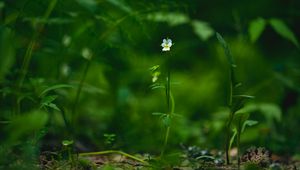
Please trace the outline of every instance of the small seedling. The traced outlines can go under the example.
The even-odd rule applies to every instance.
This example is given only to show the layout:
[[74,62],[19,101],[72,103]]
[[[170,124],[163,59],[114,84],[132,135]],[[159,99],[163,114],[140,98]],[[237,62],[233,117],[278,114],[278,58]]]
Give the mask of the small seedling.
[[112,146],[115,140],[116,135],[114,134],[106,134],[106,133],[102,136],[104,136],[105,140],[104,140],[106,145]]
[[70,162],[71,161],[73,165],[74,161],[73,155],[73,151],[72,147],[73,149],[73,144],[74,144],[73,140],[64,140],[62,141],[63,149],[64,150],[66,150],[68,154],[68,158]]

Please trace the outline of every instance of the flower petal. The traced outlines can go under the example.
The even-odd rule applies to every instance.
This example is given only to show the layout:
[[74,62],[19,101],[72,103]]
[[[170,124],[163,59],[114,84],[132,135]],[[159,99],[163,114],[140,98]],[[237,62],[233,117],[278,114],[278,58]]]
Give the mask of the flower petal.
[[170,51],[170,47],[167,46],[163,48],[162,51]]

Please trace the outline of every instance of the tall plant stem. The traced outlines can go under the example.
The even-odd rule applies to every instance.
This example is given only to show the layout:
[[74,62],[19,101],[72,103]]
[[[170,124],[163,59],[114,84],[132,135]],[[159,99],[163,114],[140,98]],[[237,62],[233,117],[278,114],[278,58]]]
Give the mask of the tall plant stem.
[[233,95],[233,69],[231,66],[229,77],[230,82],[229,89],[229,93],[228,104],[230,108],[230,112],[228,121],[226,127],[226,143],[225,150],[226,160],[226,164],[229,165],[230,163],[230,158],[229,154],[230,146],[229,145],[230,141],[230,135],[231,125],[233,120],[234,114],[234,112],[232,108],[233,106],[232,107]]
[[[171,98],[171,93],[170,80],[171,76],[170,75],[170,69],[168,66],[167,74],[167,78],[166,91],[167,107],[167,113],[169,117],[169,119],[171,118],[174,108],[174,101],[172,96]],[[164,142],[160,157],[163,157],[165,150],[167,146],[169,136],[170,132],[170,125],[167,125],[167,127],[165,135]]]
[[237,131],[237,154],[238,166],[238,170],[240,169],[240,142],[241,132],[242,124],[241,126],[241,121],[240,119],[238,124]]
[[170,105],[171,98],[170,91],[171,91],[170,84],[171,75],[170,74],[170,68],[168,68],[167,81],[167,90],[166,88],[167,92],[167,108],[168,114],[171,114],[171,110]]
[[230,114],[229,119],[226,126],[226,148],[225,152],[226,158],[226,164],[229,165],[230,163],[230,157],[229,152],[231,148],[230,147],[230,138],[231,126],[234,116],[234,114],[231,110]]
[[75,125],[75,121],[77,117],[77,113],[76,110],[77,106],[80,96],[81,90],[82,92],[83,85],[89,69],[91,63],[91,59],[87,60],[86,66],[85,66],[83,74],[79,84],[78,88],[76,92],[75,101],[74,101],[71,113],[72,113],[72,125],[74,131]]
[[[32,38],[26,50],[26,51],[22,64],[20,71],[20,77],[17,84],[17,88],[16,90],[17,92],[15,102],[16,106],[15,107],[15,114],[19,114],[20,112],[20,103],[19,94],[28,71],[28,68],[30,64],[34,47],[35,47],[36,41],[45,26],[45,24],[41,24],[37,31],[33,34]],[[43,17],[44,20],[47,20],[55,7],[57,2],[57,0],[52,0],[49,4],[47,9]]]
[[[21,75],[18,84],[18,88],[19,90],[22,86],[25,78],[27,74],[29,65],[32,57],[32,53],[35,45],[36,43],[36,41],[40,34],[43,30],[45,26],[45,24],[41,24],[37,31],[33,34],[32,39],[30,43],[27,48],[23,61],[21,68]],[[55,7],[57,2],[57,0],[52,0],[49,4],[47,9],[43,17],[44,20],[47,20]]]
[[170,126],[168,126],[166,130],[165,139],[164,137],[164,142],[160,157],[162,158],[164,155],[164,153],[166,149],[168,141],[170,130]]

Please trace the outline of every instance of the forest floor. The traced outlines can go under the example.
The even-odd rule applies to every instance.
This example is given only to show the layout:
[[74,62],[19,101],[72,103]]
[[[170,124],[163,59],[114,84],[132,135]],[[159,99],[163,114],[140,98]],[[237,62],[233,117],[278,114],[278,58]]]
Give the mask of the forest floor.
[[40,165],[41,169],[70,169],[91,170],[95,169],[112,170],[150,170],[154,169],[177,170],[238,170],[236,169],[247,170],[254,170],[258,169],[265,170],[300,170],[300,160],[296,160],[289,157],[282,157],[272,154],[263,148],[249,148],[241,157],[241,163],[240,168],[238,168],[236,159],[231,165],[225,165],[225,158],[222,152],[202,150],[200,148],[192,146],[194,147],[189,147],[181,153],[170,155],[166,155],[164,160],[159,158],[154,159],[149,154],[139,155],[128,155],[125,153],[120,151],[112,152],[107,152],[107,154],[95,154],[97,153],[80,155],[69,159],[58,159],[58,154],[51,152],[44,152],[40,157]]

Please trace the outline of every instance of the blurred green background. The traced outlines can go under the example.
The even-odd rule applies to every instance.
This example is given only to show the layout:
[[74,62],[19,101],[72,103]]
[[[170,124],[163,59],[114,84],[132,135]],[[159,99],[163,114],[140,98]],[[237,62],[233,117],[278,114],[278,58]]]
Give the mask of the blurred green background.
[[[242,90],[245,94],[254,95],[256,99],[248,101],[246,106],[252,108],[250,119],[260,121],[257,125],[246,129],[242,136],[242,149],[251,146],[265,146],[276,153],[294,155],[300,152],[300,137],[299,133],[300,115],[300,58],[299,54],[300,16],[300,1],[296,0],[213,1],[203,0],[195,1],[165,0],[141,1],[109,0],[4,0],[0,2],[0,122],[1,142],[0,151],[1,163],[5,164],[18,159],[31,163],[43,150],[60,150],[62,140],[75,138],[77,151],[94,151],[114,148],[130,152],[158,154],[162,145],[165,130],[158,117],[151,113],[166,111],[164,91],[150,89],[152,76],[149,67],[167,62],[171,64],[172,78],[172,90],[176,103],[175,113],[182,115],[173,120],[169,143],[171,149],[180,149],[180,143],[208,148],[224,149],[224,124],[228,116],[227,110],[228,66],[222,47],[216,39],[215,32],[221,33],[229,45],[237,65],[237,80],[243,83]],[[160,46],[162,39],[167,37],[172,39],[175,44],[171,48],[170,57],[168,61]],[[76,93],[88,64],[89,65],[79,98],[76,104]],[[115,134],[114,140],[109,142],[105,134]],[[77,116],[72,116],[73,108]],[[93,58],[88,60],[82,56]]]

